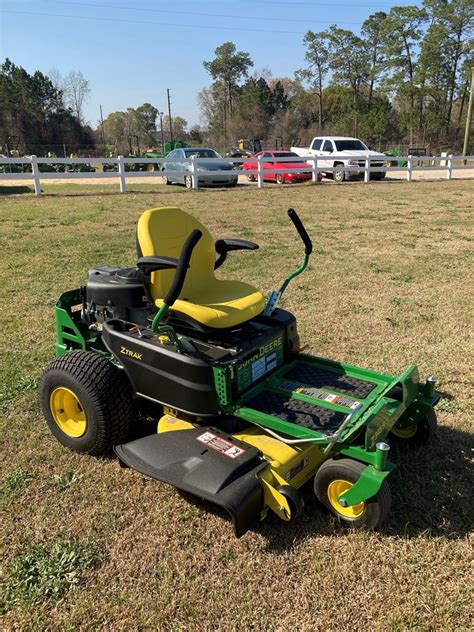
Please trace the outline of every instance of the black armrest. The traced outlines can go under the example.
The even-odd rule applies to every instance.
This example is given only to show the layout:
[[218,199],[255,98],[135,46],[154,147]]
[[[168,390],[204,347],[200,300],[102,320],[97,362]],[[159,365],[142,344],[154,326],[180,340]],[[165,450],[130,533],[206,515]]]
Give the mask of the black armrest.
[[215,241],[215,247],[216,251],[219,255],[215,263],[214,269],[216,269],[222,265],[227,257],[227,253],[231,251],[242,250],[256,250],[259,248],[258,244],[250,241],[238,239],[220,239]]
[[157,256],[146,256],[138,259],[137,263],[137,267],[146,275],[148,275],[155,271],[177,268],[179,260],[174,258],[169,257]]

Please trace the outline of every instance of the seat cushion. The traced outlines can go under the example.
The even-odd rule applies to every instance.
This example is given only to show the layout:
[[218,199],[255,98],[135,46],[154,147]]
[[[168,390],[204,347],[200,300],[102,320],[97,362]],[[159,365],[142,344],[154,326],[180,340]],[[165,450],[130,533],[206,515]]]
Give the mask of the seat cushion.
[[[182,313],[207,327],[222,329],[232,327],[247,321],[260,314],[263,310],[265,303],[263,295],[253,287],[245,283],[237,281],[213,279],[212,283],[200,288],[198,292],[189,291],[187,295],[183,292],[184,296],[172,304],[172,310]],[[155,301],[157,308],[163,304],[162,298]]]

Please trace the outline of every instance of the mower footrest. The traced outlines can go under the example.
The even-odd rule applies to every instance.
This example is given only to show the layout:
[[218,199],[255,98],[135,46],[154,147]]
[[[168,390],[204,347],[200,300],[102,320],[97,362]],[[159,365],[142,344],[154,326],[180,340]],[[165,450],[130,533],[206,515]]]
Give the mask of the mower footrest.
[[236,536],[240,537],[258,520],[263,509],[263,489],[257,475],[266,465],[257,449],[215,428],[209,427],[200,427],[188,430],[172,431],[148,436],[115,447],[115,451],[121,462],[144,474],[223,507],[232,517]]

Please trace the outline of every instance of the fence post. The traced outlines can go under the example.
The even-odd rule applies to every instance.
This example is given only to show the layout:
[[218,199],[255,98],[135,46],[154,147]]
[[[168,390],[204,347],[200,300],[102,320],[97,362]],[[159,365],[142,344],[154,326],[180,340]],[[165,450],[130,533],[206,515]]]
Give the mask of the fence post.
[[413,167],[412,162],[412,158],[413,158],[410,154],[407,158],[407,171],[406,178],[408,182],[412,181],[412,169]]
[[191,160],[192,184],[192,188],[194,189],[198,189],[198,178],[196,162],[196,157],[192,156]]
[[371,165],[370,160],[370,156],[367,152],[365,159],[364,181],[367,184],[370,180],[370,167]]
[[36,155],[31,155],[32,172],[34,181],[34,185],[35,195],[39,196],[42,192],[41,191],[40,177],[40,173]]
[[314,164],[312,172],[312,180],[314,183],[318,183],[318,166],[317,168],[318,162],[318,158],[314,156],[312,160]]
[[451,153],[447,158],[447,167],[446,176],[448,180],[451,180],[452,178],[452,174],[453,170],[452,161],[453,157]]
[[258,188],[262,188],[263,186],[263,171],[262,156],[258,156],[257,159],[257,174]]
[[118,156],[118,169],[120,180],[120,192],[125,194],[126,190],[126,180],[125,169],[124,156]]

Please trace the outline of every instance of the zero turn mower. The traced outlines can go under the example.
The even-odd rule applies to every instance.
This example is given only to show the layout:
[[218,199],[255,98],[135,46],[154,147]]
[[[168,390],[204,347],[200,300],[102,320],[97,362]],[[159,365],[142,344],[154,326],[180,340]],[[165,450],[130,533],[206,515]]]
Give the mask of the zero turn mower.
[[[391,439],[418,444],[426,442],[437,428],[434,406],[439,399],[433,376],[421,382],[414,364],[397,377],[302,353],[294,315],[276,305],[291,280],[306,269],[313,245],[294,209],[287,211],[305,245],[304,261],[267,300],[252,286],[241,281],[216,279],[214,272],[233,250],[257,250],[257,244],[239,239],[213,239],[207,229],[190,215],[175,207],[149,209],[139,219],[137,229],[138,262],[134,269],[101,266],[90,269],[86,286],[63,293],[56,306],[57,358],[47,367],[40,384],[41,404],[50,429],[60,443],[78,452],[100,454],[114,448],[121,464],[221,506],[230,514],[238,537],[271,511],[287,522],[303,510],[302,485],[312,480],[316,498],[342,521],[354,527],[377,528],[383,523],[391,503],[387,478],[395,467],[388,459]],[[140,416],[157,420],[157,432],[128,442],[129,428]]]

